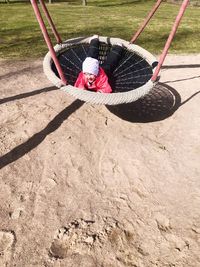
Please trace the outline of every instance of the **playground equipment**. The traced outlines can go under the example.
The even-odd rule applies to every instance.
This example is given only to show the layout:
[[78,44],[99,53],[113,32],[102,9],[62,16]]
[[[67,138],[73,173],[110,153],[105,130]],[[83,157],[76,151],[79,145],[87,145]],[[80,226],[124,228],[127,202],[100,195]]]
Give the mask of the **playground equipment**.
[[53,46],[38,6],[37,0],[30,0],[41,30],[49,51],[45,56],[43,64],[45,73],[49,80],[56,86],[77,98],[83,101],[95,104],[115,105],[125,103],[129,103],[137,100],[149,92],[158,80],[159,73],[181,20],[189,2],[189,0],[184,0],[181,5],[180,9],[174,23],[159,60],[158,62],[154,56],[144,49],[134,44],[137,39],[153,16],[163,0],[158,0],[138,30],[131,39],[130,42],[117,38],[112,38],[100,36],[99,58],[100,66],[105,61],[108,53],[114,44],[122,43],[124,48],[123,55],[111,78],[111,85],[114,93],[108,94],[103,93],[99,94],[98,93],[86,90],[81,90],[73,86],[79,73],[81,70],[83,61],[86,57],[89,46],[90,37],[85,38],[83,37],[67,40],[63,42],[53,22],[45,4],[44,0],[40,0],[40,4],[50,26],[56,39],[57,45]]

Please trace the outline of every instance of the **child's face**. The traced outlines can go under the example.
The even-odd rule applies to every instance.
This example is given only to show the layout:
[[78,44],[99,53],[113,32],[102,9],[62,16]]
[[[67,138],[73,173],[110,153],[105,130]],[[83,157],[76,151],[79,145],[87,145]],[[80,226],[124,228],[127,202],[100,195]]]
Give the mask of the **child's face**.
[[89,83],[93,83],[96,79],[96,75],[89,73],[84,73],[85,78],[86,78]]

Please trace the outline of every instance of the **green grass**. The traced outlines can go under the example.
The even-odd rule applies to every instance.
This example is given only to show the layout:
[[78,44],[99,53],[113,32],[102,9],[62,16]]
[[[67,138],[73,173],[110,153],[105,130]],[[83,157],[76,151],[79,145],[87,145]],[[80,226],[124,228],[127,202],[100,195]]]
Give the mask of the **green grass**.
[[[155,2],[151,0],[142,1],[136,0],[129,1],[117,0],[94,0],[90,0],[87,7],[81,6],[81,1],[77,2],[73,5],[65,2],[54,3],[48,6],[49,11],[63,40],[70,38],[82,36],[88,36],[97,33],[104,36],[118,37],[129,41]],[[21,59],[42,57],[47,52],[47,48],[45,44],[33,11],[32,7],[30,3],[14,3],[10,4],[0,4],[0,58],[10,58]],[[155,15],[137,41],[137,44],[143,47],[154,54],[160,54],[173,24],[180,6],[171,4],[163,3]],[[188,7],[185,13],[169,52],[172,53],[200,53],[200,48],[199,28],[200,22],[200,7]]]

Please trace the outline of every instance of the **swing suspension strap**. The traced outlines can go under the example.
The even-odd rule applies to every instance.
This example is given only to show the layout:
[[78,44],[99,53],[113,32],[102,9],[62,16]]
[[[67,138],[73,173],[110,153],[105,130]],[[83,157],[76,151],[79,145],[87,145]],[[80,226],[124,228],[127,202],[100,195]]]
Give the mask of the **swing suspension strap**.
[[[158,64],[154,73],[151,79],[154,83],[156,81],[159,73],[164,61],[169,49],[177,30],[181,20],[187,7],[189,3],[189,0],[184,0],[181,6],[177,16],[173,25],[171,31],[167,40],[164,47],[159,60]],[[163,0],[158,0],[143,23],[140,27],[139,29],[132,38],[130,42],[130,43],[134,43],[137,39],[148,23],[160,5]]]
[[[64,74],[60,64],[58,60],[52,43],[45,24],[42,17],[40,10],[38,6],[37,0],[31,0],[31,2],[36,18],[38,22],[44,38],[47,46],[50,52],[51,56],[51,57],[53,60],[59,75],[62,81],[63,85],[67,85],[67,81]],[[57,43],[62,43],[62,41],[58,33],[52,20],[44,2],[44,0],[40,0],[41,5],[44,13],[51,28],[54,35],[56,39]]]

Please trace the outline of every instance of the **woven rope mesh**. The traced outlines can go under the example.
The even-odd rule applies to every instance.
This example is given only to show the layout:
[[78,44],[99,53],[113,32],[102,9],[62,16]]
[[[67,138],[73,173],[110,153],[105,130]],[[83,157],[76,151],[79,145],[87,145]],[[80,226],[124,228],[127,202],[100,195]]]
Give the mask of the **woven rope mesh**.
[[[109,79],[110,84],[114,92],[126,92],[140,87],[145,84],[151,79],[152,75],[152,66],[143,58],[137,54],[125,48],[124,47],[121,59],[118,64],[112,75]],[[89,48],[89,43],[78,43],[80,44],[70,45],[63,51],[58,55],[58,59],[61,65],[66,78],[69,84],[73,86],[77,78],[79,73],[82,69],[82,63],[87,56]],[[111,45],[106,43],[100,42],[99,51],[99,61],[101,66],[105,62],[107,55],[111,49]],[[52,63],[52,69],[58,77],[58,75],[54,63]]]

